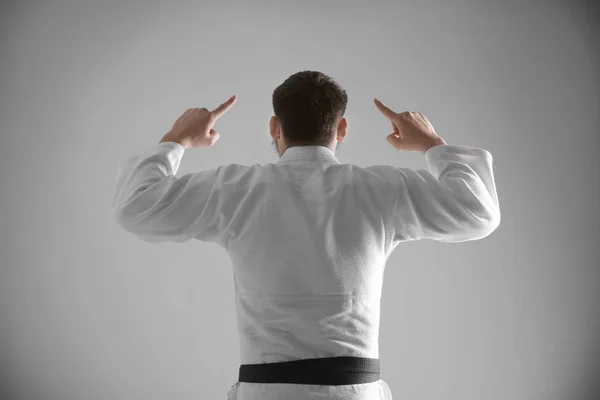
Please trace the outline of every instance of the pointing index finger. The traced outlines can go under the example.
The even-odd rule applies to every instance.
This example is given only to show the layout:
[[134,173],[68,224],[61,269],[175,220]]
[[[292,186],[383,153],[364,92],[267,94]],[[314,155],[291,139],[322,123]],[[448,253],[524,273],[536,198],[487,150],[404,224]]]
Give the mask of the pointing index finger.
[[223,114],[229,110],[236,101],[238,96],[234,95],[229,99],[223,103],[214,110],[211,112],[214,116],[218,118],[222,116]]
[[375,104],[377,107],[382,113],[385,116],[389,119],[392,120],[398,115],[390,109],[379,100],[380,99],[375,98],[374,100]]

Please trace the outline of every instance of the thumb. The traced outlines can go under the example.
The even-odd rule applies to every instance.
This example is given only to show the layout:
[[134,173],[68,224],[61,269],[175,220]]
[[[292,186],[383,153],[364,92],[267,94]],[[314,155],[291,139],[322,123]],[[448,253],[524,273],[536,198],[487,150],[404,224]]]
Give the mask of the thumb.
[[396,144],[400,143],[401,139],[401,137],[395,133],[390,133],[386,138],[387,141],[392,144]]
[[220,138],[220,134],[215,130],[211,128],[209,134],[210,132],[211,139],[212,137],[215,141],[219,139]]

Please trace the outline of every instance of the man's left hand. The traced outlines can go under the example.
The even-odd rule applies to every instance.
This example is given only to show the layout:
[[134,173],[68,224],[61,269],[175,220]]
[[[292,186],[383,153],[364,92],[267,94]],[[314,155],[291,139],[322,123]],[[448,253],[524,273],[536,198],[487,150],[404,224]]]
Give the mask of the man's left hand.
[[179,143],[185,148],[210,147],[216,143],[220,136],[218,132],[212,129],[218,119],[230,109],[237,100],[237,96],[235,95],[228,100],[220,105],[214,111],[209,111],[205,108],[193,108],[186,111],[177,119],[172,128],[163,138],[161,142],[171,141]]

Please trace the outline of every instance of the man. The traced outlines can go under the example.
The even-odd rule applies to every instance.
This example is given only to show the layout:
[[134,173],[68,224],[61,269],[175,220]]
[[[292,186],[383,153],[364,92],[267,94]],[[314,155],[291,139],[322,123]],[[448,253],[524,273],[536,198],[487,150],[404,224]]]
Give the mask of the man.
[[228,252],[233,264],[241,356],[239,379],[228,392],[228,399],[392,399],[388,385],[379,378],[379,324],[381,292],[386,261],[399,243],[426,238],[446,242],[460,242],[485,238],[500,224],[500,212],[492,168],[492,155],[484,149],[446,144],[423,114],[412,112],[395,113],[376,99],[374,103],[395,129],[386,139],[395,149],[423,152],[429,171],[378,165],[365,168],[339,163],[334,153],[348,132],[344,116],[348,95],[332,78],[313,70],[293,74],[274,91],[270,132],[279,160],[274,164],[246,166],[231,164],[210,170],[174,177],[186,148],[211,147],[220,137],[212,126],[236,102],[235,95],[212,112],[204,108],[187,110],[159,143],[127,161],[121,168],[117,182],[114,205],[115,218],[124,229],[153,244],[162,241],[183,242],[192,239],[219,243]]

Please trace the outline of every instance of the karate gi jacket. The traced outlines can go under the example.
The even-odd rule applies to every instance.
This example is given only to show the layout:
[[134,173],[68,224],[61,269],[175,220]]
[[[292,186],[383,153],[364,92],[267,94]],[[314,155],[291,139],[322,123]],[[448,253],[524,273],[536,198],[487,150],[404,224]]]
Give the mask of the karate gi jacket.
[[[483,149],[460,145],[437,145],[423,153],[428,170],[379,165],[364,167],[340,163],[329,148],[322,146],[299,146],[288,148],[276,163],[248,165],[232,164],[175,177],[185,150],[175,142],[163,142],[150,147],[122,164],[118,173],[113,205],[115,219],[123,229],[150,243],[196,240],[217,243],[227,251],[233,267],[236,312],[242,364],[268,363],[313,358],[344,356],[379,358],[380,303],[385,264],[397,245],[405,241],[428,239],[443,242],[461,242],[485,238],[499,226],[500,212],[493,173],[491,153]],[[227,393],[230,400],[321,399],[371,400],[392,398],[388,384],[380,380],[372,383],[334,386],[235,382]]]

